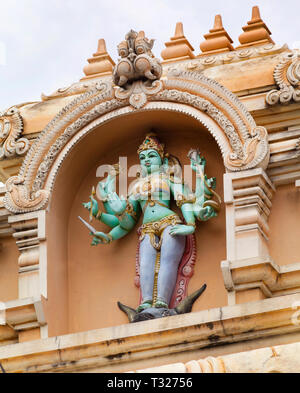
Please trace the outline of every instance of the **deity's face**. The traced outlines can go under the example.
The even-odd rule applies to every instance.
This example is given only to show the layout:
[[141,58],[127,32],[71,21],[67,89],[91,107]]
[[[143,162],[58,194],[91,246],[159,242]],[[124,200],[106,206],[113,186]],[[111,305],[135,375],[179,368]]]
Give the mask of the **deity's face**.
[[140,164],[142,168],[143,173],[148,174],[154,173],[159,171],[162,164],[162,160],[159,154],[156,150],[150,149],[149,150],[145,150],[143,151],[139,154]]

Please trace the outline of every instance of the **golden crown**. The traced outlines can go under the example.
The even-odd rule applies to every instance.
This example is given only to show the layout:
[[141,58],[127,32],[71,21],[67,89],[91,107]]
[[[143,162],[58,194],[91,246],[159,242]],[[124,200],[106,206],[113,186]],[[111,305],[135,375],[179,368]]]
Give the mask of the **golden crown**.
[[164,159],[164,144],[160,143],[156,135],[157,134],[151,133],[149,134],[147,134],[144,141],[143,142],[140,146],[137,152],[138,152],[139,155],[142,151],[151,149],[156,150],[159,154],[162,160]]

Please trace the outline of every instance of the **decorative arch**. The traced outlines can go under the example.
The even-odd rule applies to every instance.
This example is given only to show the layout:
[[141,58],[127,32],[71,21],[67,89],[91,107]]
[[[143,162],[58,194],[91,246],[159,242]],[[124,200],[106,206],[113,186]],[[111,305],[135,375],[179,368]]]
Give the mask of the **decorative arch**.
[[148,85],[140,81],[135,81],[128,90],[115,86],[110,82],[98,82],[94,88],[74,99],[71,103],[61,110],[42,132],[37,140],[28,152],[18,175],[10,178],[6,184],[7,192],[4,199],[5,207],[13,213],[24,213],[43,209],[47,206],[58,170],[68,153],[83,137],[101,124],[115,118],[139,111],[155,110],[178,111],[195,118],[206,127],[215,139],[221,151],[225,167],[228,172],[235,172],[258,167],[266,168],[269,157],[269,151],[266,128],[257,126],[253,118],[237,97],[223,86],[199,73],[179,71],[175,69],[169,72],[165,77]]

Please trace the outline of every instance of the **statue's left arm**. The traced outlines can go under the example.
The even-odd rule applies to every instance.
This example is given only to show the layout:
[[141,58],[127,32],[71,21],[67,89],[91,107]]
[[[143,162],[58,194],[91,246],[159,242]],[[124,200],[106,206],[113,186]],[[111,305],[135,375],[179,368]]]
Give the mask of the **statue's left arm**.
[[180,208],[186,223],[185,225],[176,225],[171,229],[170,233],[174,235],[188,235],[194,233],[196,228],[194,212],[193,211],[193,204],[195,200],[194,196],[191,193],[188,187],[180,182],[173,181],[175,182],[170,181],[171,190],[177,205]]
[[188,155],[189,159],[190,158],[192,170],[196,172],[196,179],[195,202],[193,205],[194,214],[196,218],[200,221],[206,221],[212,218],[217,216],[220,209],[221,201],[222,203],[220,196],[215,192],[216,184],[216,179],[215,177],[208,179],[205,173],[206,159],[202,157],[198,149],[191,149]]

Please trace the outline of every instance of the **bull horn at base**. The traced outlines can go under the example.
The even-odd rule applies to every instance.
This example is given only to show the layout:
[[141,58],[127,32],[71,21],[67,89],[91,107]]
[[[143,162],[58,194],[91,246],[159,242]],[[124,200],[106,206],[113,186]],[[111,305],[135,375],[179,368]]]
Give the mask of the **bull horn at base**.
[[133,322],[137,314],[136,310],[119,302],[117,304],[121,311],[123,311],[128,317],[130,323]]
[[194,302],[199,298],[202,293],[206,290],[207,286],[205,283],[201,288],[193,293],[187,297],[182,301],[180,303],[175,309],[175,311],[179,314],[183,314],[191,312]]

